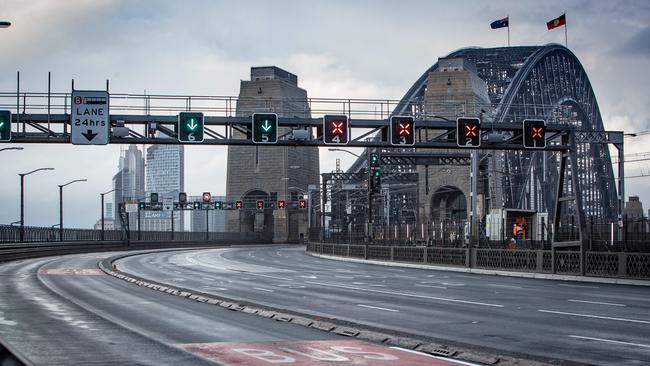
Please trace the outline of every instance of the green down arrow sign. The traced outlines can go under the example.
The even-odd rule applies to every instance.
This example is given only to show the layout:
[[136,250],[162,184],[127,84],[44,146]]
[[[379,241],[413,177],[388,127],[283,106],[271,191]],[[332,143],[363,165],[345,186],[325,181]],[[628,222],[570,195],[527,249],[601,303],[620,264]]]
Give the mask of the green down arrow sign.
[[267,132],[272,128],[272,124],[270,124],[269,120],[266,120],[264,124],[260,127],[265,131],[263,132]]
[[192,118],[190,119],[189,119],[187,124],[186,125],[189,130],[193,131],[200,125],[196,123],[196,119]]

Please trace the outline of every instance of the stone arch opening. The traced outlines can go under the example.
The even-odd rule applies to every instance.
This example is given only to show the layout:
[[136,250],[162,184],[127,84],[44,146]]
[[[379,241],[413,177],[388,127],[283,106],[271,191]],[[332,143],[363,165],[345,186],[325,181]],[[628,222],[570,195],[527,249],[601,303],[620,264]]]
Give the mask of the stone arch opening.
[[431,216],[434,238],[446,242],[462,241],[467,221],[467,200],[464,193],[458,187],[446,185],[438,188],[431,197]]
[[[242,197],[243,207],[239,212],[240,232],[254,232],[271,234],[272,236],[274,230],[273,215],[273,208],[270,201],[270,194],[256,188],[245,193]],[[257,201],[263,201],[265,206],[264,209],[257,209]]]

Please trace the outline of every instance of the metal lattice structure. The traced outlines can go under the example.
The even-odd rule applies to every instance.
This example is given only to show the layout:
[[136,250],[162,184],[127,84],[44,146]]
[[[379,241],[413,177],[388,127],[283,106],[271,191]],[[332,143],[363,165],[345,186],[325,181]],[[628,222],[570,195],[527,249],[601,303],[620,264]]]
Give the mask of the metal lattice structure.
[[[575,55],[568,49],[560,45],[552,44],[543,46],[488,48],[466,48],[451,53],[447,58],[464,58],[474,63],[479,77],[486,82],[491,105],[485,107],[488,111],[482,119],[496,123],[519,123],[527,118],[540,118],[546,120],[548,125],[558,125],[571,126],[582,131],[603,131],[604,127],[594,92],[585,70]],[[560,156],[551,152],[505,151],[492,157],[503,172],[499,176],[490,172],[489,181],[504,207],[552,212],[554,207],[558,181]],[[578,187],[571,187],[567,184],[561,188],[568,197],[576,190],[580,193],[582,217],[591,216],[614,219],[617,215],[618,200],[608,145],[586,143],[577,138],[575,144],[577,159],[576,167],[571,167],[566,174],[577,177]],[[425,115],[425,94],[429,73],[438,69],[438,62],[424,72],[408,91],[393,111],[392,115]],[[575,203],[569,203],[562,212],[562,216],[575,214],[577,208]],[[356,171],[364,163],[358,160],[349,171]]]

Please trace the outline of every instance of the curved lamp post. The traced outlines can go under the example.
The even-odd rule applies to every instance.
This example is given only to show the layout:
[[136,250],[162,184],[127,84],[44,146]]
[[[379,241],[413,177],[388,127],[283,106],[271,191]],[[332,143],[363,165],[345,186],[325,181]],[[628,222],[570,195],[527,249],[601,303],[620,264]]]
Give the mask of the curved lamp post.
[[19,173],[20,179],[20,188],[21,192],[20,203],[20,242],[23,242],[24,238],[24,177],[39,171],[48,170],[54,170],[54,168],[39,168],[26,173]]
[[59,199],[60,203],[59,212],[60,215],[59,220],[59,241],[63,241],[63,187],[72,184],[76,182],[84,182],[88,180],[86,179],[78,179],[69,182],[62,185],[58,185],[59,189]]

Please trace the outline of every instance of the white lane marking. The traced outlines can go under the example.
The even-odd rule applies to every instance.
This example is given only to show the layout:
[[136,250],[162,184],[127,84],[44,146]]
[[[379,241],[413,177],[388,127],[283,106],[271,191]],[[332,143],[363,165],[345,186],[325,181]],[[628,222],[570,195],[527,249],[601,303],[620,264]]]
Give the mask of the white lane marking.
[[338,278],[349,279],[353,279],[356,277],[352,276],[346,276],[336,275],[333,277]]
[[573,335],[569,335],[569,337],[574,338],[581,339],[598,341],[610,343],[628,345],[641,347],[646,348],[650,348],[650,345],[635,343],[620,341],[605,339],[589,337]]
[[492,284],[487,284],[487,286],[494,287],[506,288],[517,289],[521,289],[524,287],[511,285]]
[[375,287],[385,287],[385,285],[379,284],[369,284],[366,286]]
[[555,311],[545,310],[539,309],[538,312],[551,313],[556,314],[573,316],[590,318],[594,318],[608,320],[622,321],[636,323],[646,324],[650,324],[650,321],[644,320],[632,319],[612,317],[602,316],[587,314],[575,313]]
[[415,284],[416,287],[434,288],[441,289],[447,289],[447,287],[443,286],[429,285],[425,285]]
[[371,292],[381,293],[400,296],[433,300],[453,302],[462,303],[485,306],[496,307],[503,307],[505,305],[484,303],[450,298],[436,297],[413,294],[397,292],[382,290],[362,288],[360,287],[348,286],[326,283],[318,282],[306,281],[306,283],[317,285],[341,288]]
[[294,281],[293,279],[281,277],[275,276],[267,275],[256,273],[246,272],[247,275],[257,276],[270,278],[279,280],[290,281]]
[[442,360],[448,363],[455,363],[459,365],[474,366],[479,366],[478,364],[457,360],[451,359],[446,357],[442,357],[431,355],[424,353],[412,350],[399,347],[390,347],[390,348],[401,351],[415,354],[426,357]]
[[303,276],[299,276],[297,277],[308,279],[317,279],[317,276],[311,275],[301,275]]
[[623,307],[627,306],[625,304],[613,303],[603,302],[591,301],[572,299],[568,299],[569,302],[585,303],[601,305],[614,306],[619,306]]
[[267,289],[255,287],[252,288],[254,289],[267,292],[276,292],[273,290]]
[[562,284],[558,284],[557,286],[567,287],[574,288],[584,288],[597,289],[600,287],[596,286],[590,286],[580,285]]
[[373,306],[360,304],[357,304],[357,306],[367,308],[380,310],[384,311],[395,312],[399,312],[399,310],[386,308]]

